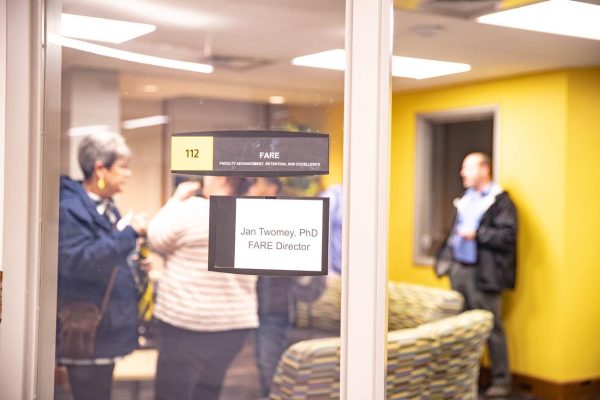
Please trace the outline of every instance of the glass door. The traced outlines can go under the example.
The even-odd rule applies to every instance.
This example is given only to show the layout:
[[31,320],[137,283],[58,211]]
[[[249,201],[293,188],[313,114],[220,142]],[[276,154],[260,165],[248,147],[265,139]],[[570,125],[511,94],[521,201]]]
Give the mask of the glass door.
[[[256,1],[98,2],[67,0],[62,3],[62,36],[56,39],[63,48],[62,82],[63,146],[64,161],[61,194],[87,192],[88,197],[113,200],[121,218],[132,215],[129,226],[142,236],[147,229],[147,238],[128,242],[95,343],[95,352],[80,360],[70,356],[65,323],[60,314],[75,300],[100,303],[111,277],[107,270],[91,280],[75,275],[80,265],[70,265],[70,254],[84,252],[80,242],[69,243],[67,230],[85,228],[68,222],[60,226],[58,267],[58,307],[59,317],[55,399],[85,398],[90,392],[111,391],[113,398],[166,399],[238,399],[287,398],[302,390],[322,390],[314,378],[306,379],[301,374],[324,362],[319,352],[339,352],[341,304],[341,211],[343,164],[344,91],[343,54],[345,34],[345,2]],[[328,197],[332,206],[328,277],[279,277],[208,272],[209,224],[225,224],[208,215],[214,196],[251,196]],[[218,141],[226,132],[245,131],[275,143],[268,133],[327,133],[330,139],[329,174],[291,177],[265,176],[205,176],[171,173],[171,138],[177,134],[208,132]],[[101,172],[92,166],[101,161],[108,175],[117,166],[126,183],[108,197],[100,187]],[[121,165],[109,165],[101,158],[85,161],[86,152],[102,152],[114,142],[121,143],[111,150]],[[334,363],[323,379],[331,379],[331,393],[339,391],[339,367]],[[135,320],[137,307],[153,307],[140,314],[139,327],[120,319]],[[137,298],[128,267],[143,284]],[[101,258],[91,254],[87,268],[100,269]],[[114,326],[103,326],[105,321],[114,320]],[[59,213],[70,212],[63,203]],[[294,252],[285,257],[293,264]],[[83,233],[72,231],[73,239]]]

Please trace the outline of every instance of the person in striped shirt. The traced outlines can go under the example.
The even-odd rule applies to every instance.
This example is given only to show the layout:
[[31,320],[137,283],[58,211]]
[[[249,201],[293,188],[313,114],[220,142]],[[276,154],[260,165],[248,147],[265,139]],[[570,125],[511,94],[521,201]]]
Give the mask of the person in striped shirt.
[[258,326],[256,290],[256,276],[208,272],[209,206],[208,196],[219,195],[234,195],[244,190],[245,179],[236,177],[207,177],[203,179],[203,197],[195,196],[200,187],[198,182],[184,182],[178,186],[173,196],[150,223],[148,229],[148,240],[152,248],[166,258],[166,269],[159,280],[155,315],[160,325],[159,354],[155,384],[156,400],[218,399],[226,372],[234,358],[241,349],[249,333]]

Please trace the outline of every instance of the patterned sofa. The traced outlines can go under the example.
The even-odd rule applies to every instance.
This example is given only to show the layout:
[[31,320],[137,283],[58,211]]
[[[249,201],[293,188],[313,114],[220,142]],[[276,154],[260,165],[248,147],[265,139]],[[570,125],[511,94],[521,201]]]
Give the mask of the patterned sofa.
[[[463,298],[459,293],[452,291],[427,287],[419,285],[395,282],[388,282],[388,297],[389,301],[388,326],[389,331],[416,327],[427,322],[458,314],[462,310]],[[321,297],[311,304],[303,303],[298,304],[296,319],[296,326],[305,328],[310,327],[333,332],[339,332],[341,311],[341,292],[339,280],[330,283]]]
[[[493,322],[492,314],[486,311],[475,310],[421,325],[417,327],[388,332],[388,360],[386,385],[387,399],[439,399],[476,400],[480,360],[484,344],[491,330]],[[270,396],[270,400],[304,400],[339,399],[340,345],[340,338],[326,338],[301,341],[291,346],[284,354],[278,366],[274,379]]]
[[[389,311],[388,318],[388,359],[386,389],[388,399],[477,399],[477,385],[481,352],[493,324],[491,314],[484,311],[472,311],[460,314],[463,303],[462,296],[456,292],[403,283],[390,282],[388,286]],[[274,400],[296,400],[339,399],[339,363],[340,340],[336,337],[302,341],[291,346],[283,355],[274,378],[270,398]],[[312,304],[299,304],[296,324],[301,327],[312,327],[339,333],[341,300],[339,282],[329,286],[321,298]]]

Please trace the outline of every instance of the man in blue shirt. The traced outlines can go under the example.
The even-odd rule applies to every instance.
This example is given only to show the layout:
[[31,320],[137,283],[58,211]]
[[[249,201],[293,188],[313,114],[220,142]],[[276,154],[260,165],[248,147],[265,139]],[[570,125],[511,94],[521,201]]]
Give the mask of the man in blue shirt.
[[462,165],[461,176],[466,190],[462,198],[455,200],[456,216],[452,231],[444,246],[438,254],[435,271],[439,275],[449,275],[452,288],[462,294],[465,300],[465,310],[482,309],[492,312],[494,316],[494,325],[488,341],[491,362],[492,378],[492,385],[485,393],[486,397],[506,397],[510,392],[510,375],[505,334],[501,319],[501,290],[514,288],[516,273],[516,253],[517,219],[515,208],[507,193],[498,185],[492,181],[491,164],[489,157],[482,153],[472,153],[465,158]]

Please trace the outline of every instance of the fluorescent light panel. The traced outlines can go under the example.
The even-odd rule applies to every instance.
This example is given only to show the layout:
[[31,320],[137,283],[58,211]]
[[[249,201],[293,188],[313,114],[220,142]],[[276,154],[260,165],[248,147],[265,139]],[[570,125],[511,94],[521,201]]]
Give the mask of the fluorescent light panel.
[[550,0],[482,16],[476,20],[481,23],[513,28],[589,39],[600,40],[600,6],[592,4],[569,0]]
[[346,62],[345,57],[345,51],[342,49],[335,49],[298,57],[291,60],[293,65],[328,69],[344,71]]
[[[392,61],[392,76],[419,79],[424,79],[464,72],[470,71],[471,67],[467,64],[417,58],[397,56],[393,56]],[[293,59],[291,63],[295,65],[337,70],[345,70],[345,51],[341,49],[336,49],[299,57]]]
[[122,126],[125,129],[135,129],[160,125],[167,124],[169,120],[168,116],[162,115],[156,115],[154,116],[146,117],[142,118],[134,119],[123,121]]
[[82,126],[70,128],[68,132],[68,136],[73,137],[85,136],[95,132],[102,131],[108,131],[110,130],[108,125],[89,125],[85,126]]
[[269,103],[272,104],[277,105],[284,104],[286,101],[285,97],[277,95],[274,95],[269,97]]
[[126,51],[120,50],[83,41],[54,35],[50,35],[51,42],[62,46],[103,56],[127,61],[150,65],[174,69],[203,73],[212,73],[214,69],[211,65],[182,61],[152,56]]
[[155,93],[159,92],[160,88],[159,89],[158,85],[150,84],[148,84],[143,86],[143,91],[146,93]]
[[408,57],[398,56],[392,56],[392,76],[399,77],[413,78],[418,80],[471,71],[471,66],[468,64],[434,60]]
[[63,13],[61,19],[61,35],[67,37],[119,44],[149,33],[156,30],[156,26],[153,25],[123,21],[93,17]]

